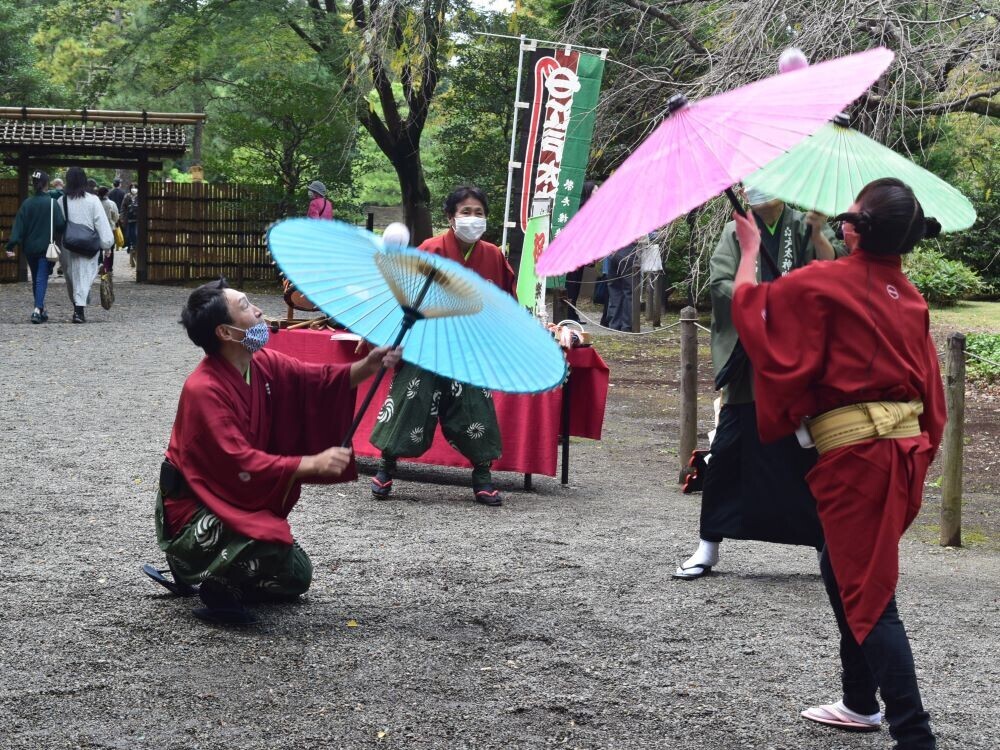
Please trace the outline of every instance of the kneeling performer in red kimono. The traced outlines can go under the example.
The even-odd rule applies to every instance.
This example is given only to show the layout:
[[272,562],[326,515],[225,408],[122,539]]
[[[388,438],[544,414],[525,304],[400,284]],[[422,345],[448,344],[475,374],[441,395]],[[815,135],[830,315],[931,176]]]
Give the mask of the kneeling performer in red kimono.
[[911,189],[897,179],[878,179],[862,189],[850,211],[839,217],[850,256],[835,263],[817,262],[769,284],[756,285],[754,271],[760,241],[754,223],[737,217],[742,259],[735,279],[732,309],[737,332],[754,367],[758,425],[762,441],[771,442],[798,431],[802,442],[814,441],[820,458],[807,476],[826,540],[820,567],[841,635],[843,699],[802,712],[806,719],[847,729],[878,730],[881,720],[876,690],[885,704],[885,717],[899,750],[928,750],[937,746],[918,689],[910,644],[895,604],[899,540],[919,511],[925,475],[939,445],[946,417],[937,355],[929,333],[929,312],[923,297],[902,272],[900,258],[926,236],[936,235],[941,225],[925,216]]
[[155,516],[158,544],[165,553],[173,581],[149,565],[144,572],[177,594],[199,594],[206,607],[194,611],[202,620],[243,625],[255,619],[245,608],[246,602],[291,600],[308,590],[313,575],[310,560],[293,538],[287,518],[299,498],[302,483],[324,484],[354,480],[357,476],[351,449],[338,447],[349,428],[354,410],[356,386],[383,366],[395,367],[402,351],[376,348],[365,359],[350,365],[312,365],[263,348],[270,332],[260,310],[242,294],[219,281],[200,287],[190,295],[181,320],[191,340],[207,354],[184,384],[160,477]]

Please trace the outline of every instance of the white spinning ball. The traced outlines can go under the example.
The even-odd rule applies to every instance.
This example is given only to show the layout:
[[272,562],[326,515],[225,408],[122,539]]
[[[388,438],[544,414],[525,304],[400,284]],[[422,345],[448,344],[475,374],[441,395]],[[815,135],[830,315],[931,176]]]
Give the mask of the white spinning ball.
[[778,64],[779,72],[786,73],[808,67],[809,63],[807,58],[800,49],[792,47],[784,50],[780,56]]
[[410,237],[410,232],[405,224],[398,222],[393,222],[388,225],[383,232],[382,237],[383,245],[387,247],[404,247],[409,245]]

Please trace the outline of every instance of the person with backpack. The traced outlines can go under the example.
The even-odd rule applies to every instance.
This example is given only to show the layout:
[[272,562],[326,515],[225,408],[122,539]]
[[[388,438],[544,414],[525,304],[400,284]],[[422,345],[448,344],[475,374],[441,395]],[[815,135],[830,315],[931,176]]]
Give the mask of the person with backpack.
[[333,219],[333,209],[332,204],[326,197],[327,189],[323,182],[313,181],[308,185],[308,194],[310,201],[307,216],[308,218],[329,219]]
[[63,233],[66,223],[62,208],[47,192],[49,177],[45,172],[37,171],[32,174],[33,196],[27,199],[18,210],[6,249],[8,257],[14,257],[14,248],[19,245],[26,259],[31,275],[34,306],[30,319],[33,324],[45,323],[49,317],[45,308],[45,299],[50,271],[50,263],[45,254],[54,236]]

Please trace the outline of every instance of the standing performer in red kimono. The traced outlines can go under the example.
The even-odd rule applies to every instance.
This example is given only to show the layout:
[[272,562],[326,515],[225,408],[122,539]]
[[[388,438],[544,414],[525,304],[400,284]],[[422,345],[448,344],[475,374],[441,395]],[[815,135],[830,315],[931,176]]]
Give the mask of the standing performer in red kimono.
[[206,356],[184,383],[166,457],[162,465],[155,514],[158,545],[165,552],[173,582],[148,565],[144,571],[176,593],[193,594],[195,584],[206,609],[195,610],[196,616],[215,622],[245,624],[254,621],[244,602],[293,599],[307,590],[313,577],[310,559],[294,540],[287,518],[298,500],[302,483],[336,483],[357,478],[351,448],[338,448],[353,418],[356,386],[383,366],[398,365],[400,351],[381,346],[351,365],[311,365],[263,348],[270,332],[260,310],[242,294],[219,281],[195,289],[183,310],[181,321],[192,341],[204,349]]
[[815,443],[820,458],[807,476],[826,540],[820,567],[841,635],[843,700],[803,711],[804,718],[842,728],[876,730],[882,724],[876,690],[885,704],[885,716],[898,750],[927,750],[937,746],[919,695],[912,654],[894,597],[898,576],[898,542],[920,508],[924,478],[941,440],[946,415],[937,355],[929,333],[929,314],[925,301],[901,270],[901,255],[910,252],[918,241],[941,231],[938,222],[926,218],[911,189],[897,179],[879,179],[864,187],[850,211],[840,216],[850,256],[835,263],[815,263],[768,284],[756,285],[754,270],[760,241],[756,225],[740,216],[735,219],[743,256],[735,279],[732,312],[737,331],[754,368],[758,426],[762,441],[770,442],[799,431],[801,441]]
[[[376,424],[369,441],[383,452],[380,467],[372,482],[373,498],[383,500],[390,496],[398,458],[420,456],[430,448],[439,421],[444,436],[472,465],[472,489],[475,502],[490,506],[501,506],[501,494],[492,484],[491,465],[502,453],[501,439],[491,391],[441,377],[407,362],[395,375],[389,394],[378,415]],[[425,240],[418,249],[442,256],[465,266],[510,294],[515,296],[515,275],[499,247],[480,239],[485,231],[488,206],[486,196],[476,187],[460,187],[451,193],[445,201],[445,211],[450,227],[444,234]]]

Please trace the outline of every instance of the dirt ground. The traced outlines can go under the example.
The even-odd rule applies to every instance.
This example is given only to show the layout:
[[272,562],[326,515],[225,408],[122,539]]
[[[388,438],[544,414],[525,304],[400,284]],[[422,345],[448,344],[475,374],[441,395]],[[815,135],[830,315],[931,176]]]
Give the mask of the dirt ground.
[[[839,698],[836,632],[811,549],[726,541],[717,575],[685,584],[669,575],[694,546],[699,499],[677,492],[676,337],[651,336],[639,344],[601,336],[598,343],[613,371],[603,441],[573,443],[571,485],[536,476],[534,492],[524,493],[517,475],[500,475],[508,501],[500,510],[472,505],[462,470],[409,470],[397,482],[398,501],[375,503],[366,484],[307,488],[291,522],[315,566],[314,586],[299,604],[261,609],[261,624],[241,632],[208,627],[191,617],[192,601],[170,598],[138,573],[142,562],[161,560],[151,524],[154,486],[183,380],[200,358],[176,322],[187,290],[119,283],[117,306],[109,313],[91,307],[86,326],[72,325],[63,285],[50,289],[51,322],[29,325],[30,299],[25,285],[0,285],[0,395],[4,430],[0,506],[0,749],[533,748],[537,747],[805,750],[885,750],[889,733],[850,736],[803,722],[800,709]],[[996,530],[997,464],[976,463],[979,446],[997,442],[996,405],[971,400],[969,409],[967,548],[943,550],[934,543],[936,489],[929,487],[927,507],[901,547],[900,607],[911,635],[922,687],[942,748],[994,750],[1000,743],[996,685],[1000,682],[1000,559]],[[708,425],[712,396],[703,368],[702,425]],[[284,310],[277,296],[259,300],[272,316]]]

